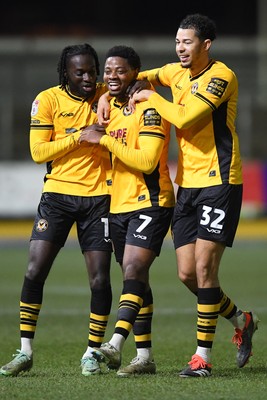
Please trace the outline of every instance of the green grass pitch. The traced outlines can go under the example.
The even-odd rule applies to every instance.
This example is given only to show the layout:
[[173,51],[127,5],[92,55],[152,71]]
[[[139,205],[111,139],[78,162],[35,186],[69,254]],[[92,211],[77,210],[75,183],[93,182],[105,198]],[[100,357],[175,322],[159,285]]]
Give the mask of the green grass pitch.
[[[231,399],[266,399],[267,381],[267,304],[267,242],[252,242],[237,241],[232,249],[227,249],[222,260],[220,271],[221,286],[241,309],[256,311],[261,321],[253,342],[253,355],[247,365],[242,369],[237,368],[235,360],[236,350],[231,341],[234,331],[232,325],[221,317],[218,322],[217,331],[212,353],[213,376],[209,378],[183,379],[178,377],[178,371],[184,367],[190,359],[196,348],[196,299],[178,280],[176,271],[175,254],[171,243],[166,240],[162,253],[152,266],[150,275],[154,298],[153,344],[157,372],[156,376],[141,376],[130,378],[118,378],[115,372],[104,373],[99,376],[85,377],[81,375],[80,360],[87,345],[90,294],[84,262],[76,242],[70,242],[60,253],[51,271],[45,287],[43,306],[38,323],[34,346],[34,366],[29,373],[13,378],[0,377],[0,400],[7,400],[79,400],[83,399],[102,400],[124,399],[149,400],[195,399],[200,400]],[[26,239],[22,244],[12,243],[0,246],[1,265],[0,270],[0,362],[1,366],[9,361],[16,349],[20,347],[19,330],[19,300],[23,277],[26,269],[28,256],[28,244]],[[122,281],[120,268],[113,260],[112,267],[113,307],[105,340],[110,339],[113,330]],[[133,338],[131,334],[124,347],[123,356],[123,366],[127,364],[135,355]]]

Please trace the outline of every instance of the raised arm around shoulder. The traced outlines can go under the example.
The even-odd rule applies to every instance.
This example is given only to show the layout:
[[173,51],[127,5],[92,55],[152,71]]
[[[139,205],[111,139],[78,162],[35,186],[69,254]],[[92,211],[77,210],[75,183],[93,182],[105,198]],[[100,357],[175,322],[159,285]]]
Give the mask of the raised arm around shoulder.
[[132,113],[135,111],[135,104],[139,102],[142,102],[148,100],[151,94],[155,92],[152,90],[140,90],[142,91],[135,92],[130,98],[128,104],[128,106]]
[[[212,113],[214,110],[210,105],[196,97],[192,96],[191,100],[187,104],[183,105],[179,104],[175,104],[167,100],[157,93],[153,91],[149,96],[148,100],[152,107],[155,107],[161,116],[174,125],[180,129],[186,129],[190,127],[198,121],[208,115]],[[141,91],[139,95],[139,92],[136,97],[141,96],[142,92]]]
[[147,70],[139,72],[138,76],[137,77],[138,80],[148,80],[150,84],[151,84],[154,86],[162,86],[160,81],[159,80],[158,75],[159,77],[159,72],[160,68],[154,68],[156,69]]
[[98,101],[97,112],[98,120],[99,124],[104,126],[108,124],[110,122],[109,118],[110,110],[110,105],[109,101],[111,98],[108,91],[100,97]]
[[146,79],[142,80],[136,80],[132,85],[128,87],[127,92],[130,98],[134,93],[137,93],[144,89],[149,89],[153,88],[153,87],[150,82]]

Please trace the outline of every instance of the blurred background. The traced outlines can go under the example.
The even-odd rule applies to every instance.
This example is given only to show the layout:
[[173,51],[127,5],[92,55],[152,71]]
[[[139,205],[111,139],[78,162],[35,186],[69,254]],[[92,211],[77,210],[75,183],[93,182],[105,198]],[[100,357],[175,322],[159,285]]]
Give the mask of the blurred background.
[[[1,320],[0,339],[0,353],[5,363],[15,347],[17,339],[18,299],[28,253],[27,244],[31,233],[33,220],[41,194],[46,166],[34,164],[29,151],[29,133],[31,105],[36,95],[41,91],[58,84],[57,64],[62,50],[65,46],[87,42],[97,50],[101,65],[101,81],[105,54],[110,47],[120,44],[132,46],[140,54],[143,70],[178,61],[175,51],[175,37],[179,23],[187,14],[199,12],[207,15],[216,21],[218,36],[212,47],[212,56],[224,62],[235,71],[239,81],[239,97],[237,125],[244,167],[244,200],[234,248],[224,254],[220,277],[229,294],[241,308],[254,310],[261,320],[259,332],[255,336],[255,354],[243,378],[247,398],[265,398],[263,391],[266,386],[266,289],[267,227],[267,0],[261,0],[164,0],[159,4],[155,1],[88,0],[70,1],[13,0],[1,2],[0,45],[0,316]],[[39,391],[47,399],[78,399],[74,383],[76,373],[70,365],[73,356],[81,354],[80,338],[88,336],[88,286],[74,226],[64,249],[57,258],[56,267],[52,269],[44,291],[48,295],[41,310],[45,318],[39,322],[37,342],[42,350],[38,355],[40,363],[42,381]],[[155,347],[162,366],[167,365],[169,377],[183,358],[187,360],[191,328],[195,320],[195,301],[183,285],[177,281],[175,254],[169,234],[160,257],[156,259],[151,278],[155,300]],[[226,389],[225,395],[216,387],[217,398],[238,398],[239,391],[231,388],[241,376],[236,375],[229,384],[233,363],[229,359],[231,349],[225,341],[230,331],[226,321],[220,321],[216,348]],[[6,380],[0,384],[0,400],[25,398],[38,379],[38,365],[30,386],[27,378],[10,385]],[[113,257],[111,271],[114,305],[118,302],[121,289],[121,272]],[[173,134],[169,158],[171,175],[175,174],[178,148]],[[164,392],[166,379],[160,372],[156,386],[159,394]],[[107,398],[105,385],[99,388],[95,398]],[[169,399],[177,397],[177,381],[173,389],[167,388]],[[121,386],[127,396],[137,381]],[[198,394],[199,399],[206,395],[205,382]],[[109,384],[109,398],[116,398],[119,386],[113,394]],[[62,387],[62,379],[70,374],[71,378]],[[111,322],[116,320],[116,312],[112,307]],[[257,393],[247,389],[256,385],[259,381]],[[171,101],[169,90],[161,91]],[[174,350],[174,344],[179,340],[178,354]],[[66,357],[70,368],[66,369]]]
[[[58,84],[57,63],[62,50],[66,45],[88,42],[97,50],[101,65],[101,74],[98,80],[102,80],[103,62],[106,51],[114,45],[123,44],[134,47],[141,57],[142,69],[154,68],[177,60],[175,49],[175,37],[179,21],[188,14],[199,12],[207,15],[216,21],[217,29],[217,38],[212,45],[212,56],[224,62],[235,71],[239,81],[239,94],[238,117],[236,122],[244,165],[244,200],[242,211],[242,218],[258,218],[267,216],[267,24],[267,0],[255,0],[248,2],[241,0],[229,0],[219,1],[209,0],[181,2],[166,0],[159,5],[152,1],[128,2],[118,0],[92,2],[81,0],[76,4],[49,0],[45,2],[31,1],[23,2],[19,1],[5,2],[1,5],[0,44],[0,85],[1,89],[0,106],[0,222],[9,219],[33,218],[40,197],[45,169],[45,165],[36,165],[31,159],[29,148],[29,128],[31,104],[38,92]],[[173,177],[177,158],[177,145],[173,134],[173,142],[170,147],[170,166]],[[171,100],[169,91],[164,89],[161,93]]]

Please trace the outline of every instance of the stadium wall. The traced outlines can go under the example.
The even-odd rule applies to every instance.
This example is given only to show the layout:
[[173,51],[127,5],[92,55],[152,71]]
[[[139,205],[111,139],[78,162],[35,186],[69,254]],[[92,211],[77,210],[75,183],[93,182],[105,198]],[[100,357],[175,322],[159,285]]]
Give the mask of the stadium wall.
[[[45,173],[45,165],[36,165],[31,162],[20,162],[8,161],[6,162],[0,162],[0,219],[19,219],[32,218],[35,214],[42,190],[43,180]],[[251,218],[267,216],[267,163],[256,161],[247,161],[243,163],[244,191],[242,212],[241,216],[245,218]],[[173,160],[169,162],[171,178],[174,181],[176,169],[176,164]]]

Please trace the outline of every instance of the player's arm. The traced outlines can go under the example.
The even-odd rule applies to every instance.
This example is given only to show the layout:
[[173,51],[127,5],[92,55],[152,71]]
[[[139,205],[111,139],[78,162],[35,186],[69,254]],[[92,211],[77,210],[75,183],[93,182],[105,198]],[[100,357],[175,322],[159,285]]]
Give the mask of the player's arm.
[[144,130],[139,133],[139,149],[130,148],[117,140],[117,139],[106,134],[103,127],[96,124],[83,129],[80,136],[79,142],[82,146],[83,143],[100,144],[107,148],[110,152],[121,160],[126,165],[136,170],[149,174],[153,172],[159,160],[164,144],[165,135],[159,130],[154,130],[147,132]]
[[113,137],[107,135],[103,135],[100,140],[100,144],[104,146],[117,157],[126,165],[138,171],[148,174],[152,173],[156,167],[159,161],[164,145],[164,135],[158,132],[139,132],[139,149],[130,148],[117,140]]
[[65,154],[78,145],[78,140],[81,132],[77,129],[77,132],[68,135],[62,134],[62,138],[53,141],[54,125],[54,116],[55,112],[54,107],[54,96],[48,91],[44,91],[37,96],[32,105],[30,131],[30,150],[33,160],[38,164],[51,161]]
[[46,129],[42,130],[31,127],[30,134],[30,149],[31,155],[34,161],[38,164],[46,162],[51,161],[65,154],[74,148],[78,146],[78,140],[80,136],[80,130],[62,139],[54,141],[51,141],[52,134],[52,130]]
[[136,102],[143,101],[148,101],[152,107],[156,108],[160,115],[180,129],[188,129],[198,121],[212,113],[219,107],[222,102],[227,101],[235,87],[235,77],[232,72],[228,71],[228,74],[224,73],[224,77],[220,79],[220,75],[217,77],[212,77],[208,76],[207,79],[189,99],[185,104],[175,104],[167,100],[154,91],[148,90],[144,90],[134,94],[132,97],[132,101]]
[[191,96],[190,100],[185,104],[175,104],[167,100],[154,91],[148,90],[144,90],[133,95],[132,101],[136,102],[143,101],[148,101],[151,106],[157,109],[158,113],[164,118],[180,129],[188,129],[198,121],[215,111],[222,102],[222,99],[215,96],[210,96],[205,93],[203,94],[199,92]]
[[153,86],[162,86],[162,84],[159,78],[159,76],[160,68],[154,68],[156,69],[147,70],[140,72],[139,73],[137,77],[138,80],[146,80]]
[[156,108],[160,115],[180,129],[186,129],[190,127],[196,123],[196,122],[210,114],[216,110],[216,106],[206,98],[207,99],[194,96],[185,104],[175,104],[167,100],[157,93],[152,91],[144,91],[148,92],[147,95],[143,95],[142,92],[134,95],[135,101],[139,101],[138,96],[143,100],[140,101],[148,100],[151,106],[152,107]]
[[98,101],[97,110],[98,123],[103,126],[107,126],[110,121],[109,117],[110,113],[110,104],[109,102],[112,97],[110,95],[108,91],[101,96],[100,97]]

